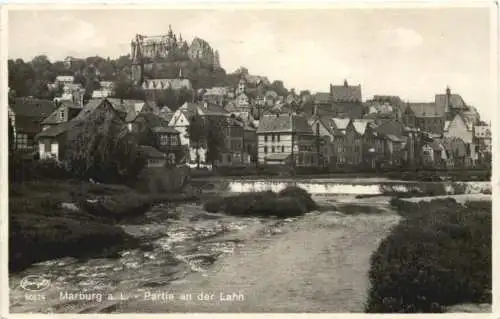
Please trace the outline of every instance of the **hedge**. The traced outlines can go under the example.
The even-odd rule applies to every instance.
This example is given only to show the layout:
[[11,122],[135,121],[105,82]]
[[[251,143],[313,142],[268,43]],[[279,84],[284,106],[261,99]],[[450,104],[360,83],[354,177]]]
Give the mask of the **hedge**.
[[464,303],[491,303],[492,274],[491,253],[491,230],[492,224],[491,205],[474,203],[469,203],[463,206],[450,199],[440,199],[429,202],[411,203],[397,199],[391,202],[405,218],[380,245],[376,252],[371,257],[371,267],[369,273],[371,285],[365,311],[371,313],[412,313],[441,312],[448,306]]

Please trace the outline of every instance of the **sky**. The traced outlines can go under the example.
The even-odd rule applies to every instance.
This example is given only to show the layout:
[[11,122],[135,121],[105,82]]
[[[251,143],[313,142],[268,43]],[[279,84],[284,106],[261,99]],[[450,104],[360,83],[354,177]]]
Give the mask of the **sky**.
[[130,53],[130,42],[136,34],[157,35],[166,33],[170,24],[174,32],[190,43],[194,37],[204,38],[219,52],[222,67],[231,72],[242,66],[248,68],[251,74],[267,76],[271,80],[282,80],[287,88],[295,88],[297,92],[306,89],[312,92],[328,92],[330,83],[341,85],[345,78],[349,84],[361,84],[364,99],[369,99],[375,94],[399,95],[402,99],[417,102],[432,102],[436,93],[444,93],[447,85],[455,93],[460,94],[468,104],[477,108],[483,119],[490,120],[496,103],[492,83],[494,68],[491,55],[497,44],[491,43],[490,8],[437,8],[339,8],[332,7],[320,9],[245,9],[234,7],[222,9],[208,9],[98,10],[11,10],[8,14],[8,57],[28,60],[43,53],[53,60],[68,56],[83,57],[93,56],[114,57]]

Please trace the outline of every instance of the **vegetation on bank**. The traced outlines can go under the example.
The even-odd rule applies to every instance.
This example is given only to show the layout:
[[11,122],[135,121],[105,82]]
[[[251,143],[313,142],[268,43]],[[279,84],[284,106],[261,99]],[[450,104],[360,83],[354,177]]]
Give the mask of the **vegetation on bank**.
[[451,198],[423,202],[412,203],[399,199],[394,199],[390,202],[404,218],[400,224],[394,228],[392,232],[380,245],[378,249],[371,257],[371,268],[369,272],[371,287],[365,310],[370,313],[414,313],[443,312],[447,306],[465,303],[491,303],[492,276],[491,251],[492,202],[471,202],[461,205]]
[[44,179],[11,184],[9,191],[9,269],[14,272],[19,271],[37,262],[68,256],[81,258],[114,257],[118,251],[128,248],[137,247],[140,243],[133,237],[125,233],[117,224],[125,219],[143,215],[154,204],[160,202],[175,202],[196,199],[191,196],[183,194],[152,194],[140,193],[124,185],[98,184],[67,179],[52,180]]
[[207,201],[204,205],[205,210],[212,213],[221,212],[232,215],[241,216],[260,216],[289,217],[302,215],[308,212],[318,209],[318,205],[314,201],[308,192],[298,187],[289,187],[277,193],[271,191],[246,193],[224,197],[218,197]]

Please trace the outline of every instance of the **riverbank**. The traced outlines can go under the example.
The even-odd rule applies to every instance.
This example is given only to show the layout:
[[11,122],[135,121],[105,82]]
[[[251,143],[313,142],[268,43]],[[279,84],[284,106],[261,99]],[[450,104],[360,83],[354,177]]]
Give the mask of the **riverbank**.
[[117,224],[125,219],[140,217],[156,203],[167,202],[179,202],[197,199],[196,197],[184,194],[153,194],[141,193],[122,185],[95,184],[73,180],[43,180],[25,182],[21,184],[11,184],[9,191],[9,271],[14,272],[24,269],[34,263],[61,257],[92,258],[117,256],[118,251],[140,246],[140,241],[124,232]]

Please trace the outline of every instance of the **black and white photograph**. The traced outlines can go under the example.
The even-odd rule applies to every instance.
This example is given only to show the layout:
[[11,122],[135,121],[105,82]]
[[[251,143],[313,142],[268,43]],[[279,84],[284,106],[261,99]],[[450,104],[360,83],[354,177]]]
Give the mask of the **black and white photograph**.
[[292,313],[491,313],[493,304],[492,261],[492,175],[493,133],[498,105],[498,3],[487,1],[469,4],[444,2],[423,4],[369,3],[358,4],[261,2],[232,4],[41,5],[3,5],[2,9],[2,94],[5,146],[5,216],[2,228],[8,262],[8,279],[5,283],[9,314]]

